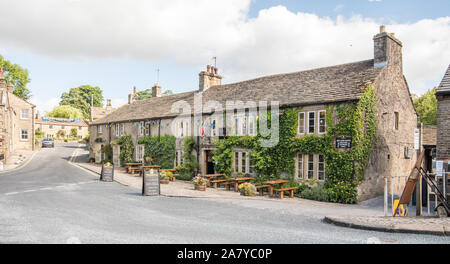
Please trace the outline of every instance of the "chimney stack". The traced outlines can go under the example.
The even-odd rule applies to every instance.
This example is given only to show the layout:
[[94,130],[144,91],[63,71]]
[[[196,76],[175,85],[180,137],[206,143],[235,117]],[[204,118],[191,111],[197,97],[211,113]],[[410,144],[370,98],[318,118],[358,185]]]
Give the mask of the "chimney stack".
[[138,100],[138,97],[135,85],[133,88],[133,93],[128,95],[128,104],[132,104],[134,102]]
[[12,93],[13,91],[13,86],[11,82],[9,82],[7,89],[8,92]]
[[160,86],[157,84],[155,84],[152,88],[152,97],[161,97],[161,86]]
[[199,77],[199,91],[205,91],[212,86],[221,85],[221,82],[222,76],[218,75],[218,69],[213,66],[207,65],[206,67],[206,71],[204,71],[200,72]]
[[386,28],[383,24],[380,28],[380,33],[374,36],[374,68],[382,68],[388,66],[392,69],[402,74],[402,42],[396,38],[394,33],[390,33],[386,32]]
[[111,99],[107,99],[106,105],[106,109],[109,110],[112,108]]
[[6,78],[5,80],[3,70],[4,69],[0,68],[0,89],[5,89],[6,87]]

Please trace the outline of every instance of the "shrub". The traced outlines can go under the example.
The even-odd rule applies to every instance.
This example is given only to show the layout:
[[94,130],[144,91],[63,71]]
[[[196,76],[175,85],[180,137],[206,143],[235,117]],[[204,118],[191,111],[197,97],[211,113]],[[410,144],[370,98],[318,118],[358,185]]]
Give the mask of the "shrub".
[[176,139],[174,136],[166,135],[165,136],[157,137],[148,136],[143,139],[139,141],[139,144],[143,144],[144,146],[145,157],[152,157],[152,163],[155,164],[160,165],[162,169],[169,169],[173,168],[173,162],[175,158],[176,144]]
[[327,191],[328,190],[321,186],[315,186],[310,188],[308,187],[305,189],[300,193],[300,197],[302,198],[319,201],[328,202],[329,202],[329,195]]

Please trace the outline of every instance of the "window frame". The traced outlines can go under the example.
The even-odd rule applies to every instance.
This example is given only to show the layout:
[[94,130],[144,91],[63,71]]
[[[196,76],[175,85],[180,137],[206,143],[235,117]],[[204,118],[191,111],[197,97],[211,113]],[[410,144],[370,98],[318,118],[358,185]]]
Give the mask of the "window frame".
[[[325,159],[325,155],[319,154],[317,158],[317,180],[321,182],[324,182],[326,178],[326,172]],[[323,174],[323,179],[320,179],[319,173],[320,174],[322,172]],[[320,165],[322,164],[323,166],[323,170],[320,170]],[[321,157],[323,157],[323,161],[321,163],[320,158]]]
[[103,134],[102,127],[102,125],[98,125],[97,128],[97,134]]
[[[314,156],[314,154],[307,154],[308,156],[308,164],[306,177],[307,177],[306,179],[310,180],[314,180],[314,174],[315,176],[314,170],[315,172],[315,168],[314,163],[315,165],[314,159],[315,161]],[[310,170],[310,166],[312,163],[312,170]],[[311,178],[309,177],[311,171]],[[310,159],[312,156],[312,162]]]
[[[21,135],[20,140],[23,141],[28,141],[29,139],[29,133],[28,129],[23,129],[22,127],[21,131]],[[27,138],[24,138],[24,134],[26,137]]]
[[[298,135],[305,135],[306,131],[306,112],[299,112],[298,117],[297,136]],[[300,132],[300,123],[301,125],[300,118],[301,114],[303,114],[303,132]]]
[[[316,125],[316,112],[314,111],[308,111],[308,122],[307,133],[308,135],[315,134],[316,130],[315,131]],[[313,130],[311,133],[310,128],[311,128],[310,125],[310,120],[311,122],[310,115],[312,112],[314,115],[314,119]]]
[[302,179],[306,178],[305,177],[304,170],[304,155],[299,153],[297,153],[297,178]]
[[[20,115],[20,119],[26,120],[29,119],[29,109],[21,109]],[[26,111],[26,117],[24,117],[24,111]]]
[[394,130],[398,131],[399,129],[399,112],[396,112],[395,110],[394,115]]
[[[326,112],[325,110],[322,110],[318,111],[318,133],[321,134],[325,134],[326,132]],[[324,118],[323,116],[324,123],[324,127],[323,125],[324,130],[323,132],[319,131],[321,130],[321,125],[320,123],[321,119],[320,114],[323,113],[324,113]]]

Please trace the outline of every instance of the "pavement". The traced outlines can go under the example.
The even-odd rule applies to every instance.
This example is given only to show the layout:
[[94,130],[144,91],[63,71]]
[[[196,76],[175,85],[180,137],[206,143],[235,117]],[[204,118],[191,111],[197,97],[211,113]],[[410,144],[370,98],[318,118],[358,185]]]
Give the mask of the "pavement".
[[3,166],[3,170],[0,170],[0,173],[9,172],[20,168],[28,163],[36,152],[37,151],[20,150],[14,151],[16,152],[11,153],[6,162]]
[[328,223],[340,226],[369,230],[398,233],[407,233],[424,234],[444,236],[450,236],[450,218],[424,217],[392,217],[370,216],[328,216],[323,220]]
[[0,174],[0,243],[165,243],[169,244],[176,243],[254,244],[330,243],[362,244],[367,243],[414,244],[450,243],[447,237],[440,236],[383,232],[346,228],[325,223],[321,220],[327,215],[346,216],[369,216],[378,215],[383,212],[382,207],[365,204],[357,205],[345,205],[322,203],[304,200],[280,200],[212,198],[195,198],[164,196],[154,197],[143,197],[139,189],[114,182],[100,182],[97,174],[75,165],[77,161],[88,160],[79,144],[71,143],[56,144],[55,149],[43,149],[37,152],[28,164],[17,171]]

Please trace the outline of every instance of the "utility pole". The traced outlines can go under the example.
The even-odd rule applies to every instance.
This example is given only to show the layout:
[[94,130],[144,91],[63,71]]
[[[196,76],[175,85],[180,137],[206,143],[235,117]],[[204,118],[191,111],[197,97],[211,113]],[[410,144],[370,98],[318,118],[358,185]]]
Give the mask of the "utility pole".
[[[416,216],[422,216],[422,178],[421,174],[419,174],[419,178],[417,183],[416,186]],[[418,127],[420,131],[419,134],[419,147],[418,156],[419,158],[421,151],[422,153],[422,141],[423,127],[423,123],[420,123]]]
[[157,74],[157,83],[159,86],[159,77],[160,69],[159,68],[156,70]]

